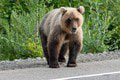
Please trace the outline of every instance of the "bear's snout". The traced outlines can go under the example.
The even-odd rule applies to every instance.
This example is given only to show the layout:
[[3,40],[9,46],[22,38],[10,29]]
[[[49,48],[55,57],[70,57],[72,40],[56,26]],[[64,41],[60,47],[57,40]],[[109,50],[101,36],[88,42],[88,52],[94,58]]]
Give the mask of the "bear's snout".
[[76,28],[72,28],[72,32],[76,32],[77,29]]
[[74,26],[71,30],[72,34],[75,34],[77,32],[77,28],[75,27]]

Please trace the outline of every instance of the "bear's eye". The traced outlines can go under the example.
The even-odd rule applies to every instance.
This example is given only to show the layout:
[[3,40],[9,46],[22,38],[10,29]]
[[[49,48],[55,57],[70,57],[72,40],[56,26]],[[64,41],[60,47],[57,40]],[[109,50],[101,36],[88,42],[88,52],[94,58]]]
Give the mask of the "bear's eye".
[[66,23],[70,23],[72,21],[69,17],[66,21]]
[[75,21],[79,21],[79,18],[75,18]]

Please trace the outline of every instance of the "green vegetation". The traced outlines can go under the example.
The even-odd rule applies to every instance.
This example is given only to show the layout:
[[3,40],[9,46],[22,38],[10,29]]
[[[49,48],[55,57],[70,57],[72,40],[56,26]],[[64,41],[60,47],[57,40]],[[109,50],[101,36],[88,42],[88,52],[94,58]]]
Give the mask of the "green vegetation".
[[0,60],[4,60],[9,59],[7,60],[12,60],[16,58],[21,58],[36,57],[38,56],[43,57],[41,43],[40,44],[40,39],[38,36],[38,25],[39,25],[42,18],[47,12],[55,8],[58,8],[62,6],[66,6],[71,7],[69,6],[75,7],[79,7],[77,6],[82,5],[84,6],[86,11],[84,15],[85,19],[84,26],[83,24],[84,38],[84,46],[82,52],[85,53],[91,52],[92,53],[102,52],[104,51],[119,50],[120,48],[120,0],[0,0]]

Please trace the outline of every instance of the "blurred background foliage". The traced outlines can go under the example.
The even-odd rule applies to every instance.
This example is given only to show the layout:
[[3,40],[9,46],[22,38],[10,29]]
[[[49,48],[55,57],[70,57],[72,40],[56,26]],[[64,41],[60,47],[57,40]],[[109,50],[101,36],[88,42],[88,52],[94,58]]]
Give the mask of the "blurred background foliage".
[[84,44],[83,48],[82,53],[95,53],[99,52],[110,51],[119,50],[120,48],[120,0],[0,0],[0,60],[12,60],[18,58],[22,58],[35,57],[40,56],[38,57],[43,57],[43,53],[41,45],[40,39],[38,36],[38,27],[41,21],[43,16],[49,11],[55,8],[58,8],[62,6],[72,7],[76,7],[77,8],[78,6],[83,5],[85,8],[85,13],[84,15],[85,19],[83,27],[84,35]]

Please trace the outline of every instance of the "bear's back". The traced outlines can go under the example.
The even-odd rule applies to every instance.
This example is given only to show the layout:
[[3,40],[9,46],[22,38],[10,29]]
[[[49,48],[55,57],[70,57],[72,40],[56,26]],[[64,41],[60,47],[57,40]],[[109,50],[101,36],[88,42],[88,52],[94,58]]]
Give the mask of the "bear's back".
[[50,33],[51,32],[56,28],[53,27],[57,27],[55,26],[60,24],[60,17],[61,19],[60,15],[61,17],[60,10],[61,9],[55,9],[51,11],[46,14],[43,19],[41,23],[40,28],[44,33],[47,37]]

